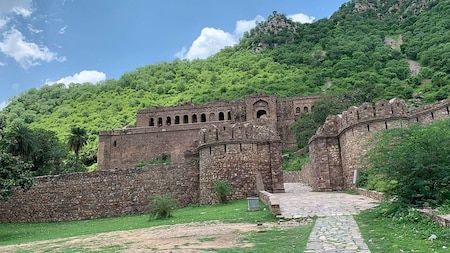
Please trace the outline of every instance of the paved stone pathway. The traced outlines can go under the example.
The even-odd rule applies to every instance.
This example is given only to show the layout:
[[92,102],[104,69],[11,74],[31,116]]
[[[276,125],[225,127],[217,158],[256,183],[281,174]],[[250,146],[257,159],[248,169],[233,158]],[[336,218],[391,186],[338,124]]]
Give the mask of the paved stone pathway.
[[282,216],[286,218],[300,218],[317,216],[318,218],[311,234],[308,240],[307,248],[305,252],[310,253],[336,253],[340,252],[351,253],[371,253],[361,236],[359,229],[353,216],[363,210],[374,207],[378,204],[376,200],[359,195],[331,192],[312,192],[310,187],[302,184],[292,183],[285,183],[285,187],[286,193],[275,194],[279,201]]

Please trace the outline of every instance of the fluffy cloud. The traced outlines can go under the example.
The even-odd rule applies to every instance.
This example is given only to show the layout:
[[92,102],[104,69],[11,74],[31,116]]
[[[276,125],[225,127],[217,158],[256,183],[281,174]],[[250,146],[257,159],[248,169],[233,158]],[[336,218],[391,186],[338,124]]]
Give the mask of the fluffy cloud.
[[[207,27],[202,29],[200,36],[195,40],[189,48],[183,47],[182,50],[176,53],[175,57],[182,59],[204,59],[216,53],[226,46],[232,46],[239,42],[245,32],[249,31],[256,26],[257,22],[262,22],[266,19],[259,15],[252,20],[240,20],[236,22],[235,29],[233,33],[226,32],[220,29]],[[315,17],[310,16],[300,13],[286,16],[296,22],[305,23],[312,23],[315,19]]]
[[58,57],[56,53],[50,51],[47,47],[38,45],[34,43],[25,41],[25,39],[22,33],[14,28],[9,31],[4,33],[3,36],[4,36],[3,41],[0,41],[0,52],[8,56],[13,58],[17,62],[25,69],[31,66],[39,65],[42,61],[46,62],[57,61],[65,61],[65,57]]
[[58,83],[63,83],[67,85],[71,83],[87,83],[85,82],[94,83],[94,84],[99,82],[106,80],[106,75],[105,73],[93,70],[84,70],[71,76],[64,77],[60,79],[57,81],[46,81],[46,83],[50,85]]
[[211,28],[207,27],[202,29],[200,36],[194,41],[188,51],[185,48],[180,52],[176,54],[179,58],[188,59],[196,59],[198,58],[203,59],[217,52],[224,47],[233,45],[237,42],[235,38],[231,34],[219,29]]
[[240,20],[236,22],[236,27],[234,32],[236,36],[241,37],[242,37],[245,32],[249,31],[253,28],[255,27],[257,22],[262,22],[265,20],[263,16],[258,15],[255,19],[251,20]]
[[308,15],[301,13],[297,13],[299,14],[288,15],[287,18],[289,18],[296,22],[305,23],[312,23],[316,18],[312,16],[308,16]]

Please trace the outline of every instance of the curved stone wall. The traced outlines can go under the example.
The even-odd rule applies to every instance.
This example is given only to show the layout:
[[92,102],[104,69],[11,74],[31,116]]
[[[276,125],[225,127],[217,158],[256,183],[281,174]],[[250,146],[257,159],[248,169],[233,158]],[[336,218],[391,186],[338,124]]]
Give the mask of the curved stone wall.
[[283,190],[282,180],[281,157],[281,143],[279,138],[275,131],[267,127],[267,123],[261,121],[260,124],[255,123],[242,123],[213,125],[207,128],[202,129],[199,133],[199,166],[200,204],[210,204],[218,202],[218,198],[212,190],[214,183],[220,180],[224,180],[228,181],[233,189],[230,199],[240,199],[257,195],[258,191],[257,186],[257,177],[259,177],[265,190],[272,192]]
[[307,180],[316,190],[326,191],[335,190],[350,189],[353,185],[353,179],[354,171],[364,167],[364,156],[373,144],[371,143],[373,135],[375,132],[387,129],[409,127],[414,124],[420,124],[425,125],[431,123],[432,121],[450,118],[450,100],[443,100],[428,106],[411,111],[406,111],[406,106],[404,101],[397,99],[393,99],[389,101],[382,100],[373,105],[369,103],[365,103],[358,107],[351,107],[339,115],[333,115],[328,117],[324,125],[317,130],[316,135],[311,138],[309,143],[310,157],[310,165],[303,167],[303,178],[313,175],[314,177]]

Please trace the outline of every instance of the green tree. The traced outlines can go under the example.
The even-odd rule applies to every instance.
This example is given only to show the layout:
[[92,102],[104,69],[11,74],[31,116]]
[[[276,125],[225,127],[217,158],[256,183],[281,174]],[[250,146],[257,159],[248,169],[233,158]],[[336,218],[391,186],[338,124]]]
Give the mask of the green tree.
[[0,151],[0,201],[5,201],[9,199],[13,195],[15,187],[22,187],[27,190],[33,183],[32,176],[29,170],[32,164],[25,163],[19,158],[7,153]]
[[67,142],[69,149],[75,153],[75,165],[78,169],[79,154],[80,150],[87,144],[88,137],[87,139],[87,133],[85,129],[84,128],[76,127],[72,127],[70,131],[70,135]]
[[4,136],[4,140],[5,150],[13,155],[21,157],[22,161],[27,161],[33,151],[34,145],[34,139],[32,130],[19,121],[15,121],[12,125],[6,132]]

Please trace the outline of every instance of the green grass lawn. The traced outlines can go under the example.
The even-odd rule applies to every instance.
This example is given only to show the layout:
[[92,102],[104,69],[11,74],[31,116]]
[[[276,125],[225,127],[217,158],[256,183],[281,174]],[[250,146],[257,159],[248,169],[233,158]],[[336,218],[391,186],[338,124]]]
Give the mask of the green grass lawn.
[[264,205],[260,203],[260,210],[251,212],[247,211],[247,200],[241,200],[228,203],[209,206],[192,206],[180,209],[174,211],[172,218],[165,220],[153,220],[149,221],[149,215],[140,215],[105,218],[89,220],[65,222],[25,223],[0,223],[0,245],[8,245],[36,241],[85,235],[123,230],[129,230],[149,227],[154,226],[206,221],[219,220],[226,223],[238,223],[236,222],[250,223],[274,221],[275,219]]
[[[391,207],[390,204],[383,204],[376,208],[364,211],[359,215],[355,217],[363,237],[366,243],[369,247],[372,253],[401,252],[418,252],[422,253],[429,252],[446,253],[450,252],[450,229],[439,226],[429,219],[423,218],[415,211],[411,209],[407,213],[389,218],[385,215]],[[427,240],[433,233],[437,238],[433,240]]]
[[[89,220],[66,222],[28,223],[0,223],[0,246],[52,239],[63,239],[67,237],[97,234],[97,233],[144,228],[154,226],[209,221],[218,221],[226,223],[243,223],[272,222],[277,221],[264,204],[260,203],[260,211],[247,211],[247,200],[241,200],[228,203],[209,206],[192,206],[176,210],[171,218],[164,220],[149,220],[148,215],[127,216]],[[244,233],[239,240],[243,243],[252,243],[254,247],[243,248],[209,249],[221,253],[234,252],[301,252],[306,248],[307,240],[315,222],[311,222],[306,225],[285,228],[277,227]],[[53,247],[49,248],[45,252],[94,252],[84,248],[61,246],[57,244]],[[95,252],[119,252],[126,249],[126,245],[109,245],[101,248]],[[199,240],[214,241],[216,237],[206,237]],[[23,251],[18,250],[14,252],[33,252],[28,250]]]

